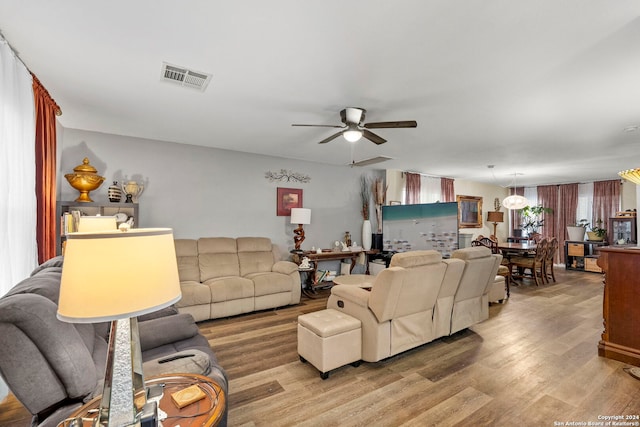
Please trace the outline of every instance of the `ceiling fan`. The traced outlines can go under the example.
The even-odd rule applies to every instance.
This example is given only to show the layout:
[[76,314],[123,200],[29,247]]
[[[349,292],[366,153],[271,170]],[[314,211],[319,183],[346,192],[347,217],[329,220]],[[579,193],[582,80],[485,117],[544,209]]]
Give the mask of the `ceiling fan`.
[[327,127],[344,129],[318,142],[321,144],[328,143],[342,134],[348,142],[354,142],[363,137],[379,145],[385,143],[385,139],[367,129],[398,128],[413,128],[417,127],[417,121],[394,121],[384,122],[364,123],[366,110],[361,108],[352,107],[348,107],[340,111],[340,115],[343,125],[323,125],[301,124],[292,124],[292,126]]

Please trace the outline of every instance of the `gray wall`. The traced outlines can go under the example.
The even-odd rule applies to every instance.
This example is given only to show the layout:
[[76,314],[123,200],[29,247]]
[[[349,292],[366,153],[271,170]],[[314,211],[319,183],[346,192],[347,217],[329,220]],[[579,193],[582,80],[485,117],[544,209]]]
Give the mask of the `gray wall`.
[[[149,140],[65,128],[59,134],[59,165],[58,200],[74,200],[78,194],[63,177],[86,157],[106,180],[99,189],[89,195],[97,202],[107,202],[107,188],[113,180],[133,179],[144,183],[145,188],[140,198],[140,227],[173,227],[175,238],[262,236],[271,238],[284,254],[293,248],[293,225],[289,224],[290,217],[276,216],[276,187],[303,188],[303,206],[312,210],[311,224],[305,227],[306,238],[302,247],[309,250],[311,246],[330,248],[335,240],[342,240],[345,231],[350,231],[354,239],[360,244],[362,220],[360,213],[359,183],[362,174],[383,176],[381,171],[343,166],[336,166],[188,145]],[[281,169],[303,173],[311,177],[310,183],[280,182],[268,182],[264,173]],[[345,160],[349,154],[349,147],[345,144]]]

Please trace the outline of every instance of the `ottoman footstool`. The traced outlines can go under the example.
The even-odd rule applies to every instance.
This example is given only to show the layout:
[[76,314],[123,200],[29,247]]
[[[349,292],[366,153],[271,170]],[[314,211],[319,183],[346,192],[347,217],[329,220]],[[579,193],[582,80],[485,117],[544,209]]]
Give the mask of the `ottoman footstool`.
[[358,319],[333,309],[327,309],[298,316],[298,352],[302,362],[308,361],[319,370],[322,379],[328,379],[329,371],[348,364],[358,366],[361,359],[362,344],[361,329],[361,323]]

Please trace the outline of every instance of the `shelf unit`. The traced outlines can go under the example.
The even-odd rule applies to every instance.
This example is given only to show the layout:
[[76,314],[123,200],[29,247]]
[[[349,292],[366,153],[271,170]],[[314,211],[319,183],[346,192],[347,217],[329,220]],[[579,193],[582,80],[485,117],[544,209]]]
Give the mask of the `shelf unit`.
[[606,246],[608,242],[604,241],[565,241],[565,269],[570,270],[584,271],[601,273],[602,269],[597,265],[598,253],[599,247]]
[[610,218],[609,217],[608,238],[611,242],[611,245],[625,245],[637,243],[637,232],[636,213],[634,212],[629,213],[623,212],[621,214],[625,214],[627,215]]
[[65,201],[57,201],[57,215],[58,221],[56,237],[56,247],[57,255],[61,255],[63,251],[63,247],[66,240],[66,232],[64,224],[65,220],[64,218],[65,214],[75,211],[79,211],[81,216],[85,215],[89,215],[93,216],[98,215],[106,216],[110,215],[114,215],[118,213],[125,213],[128,218],[133,218],[133,227],[139,227],[138,214],[139,207],[138,203],[107,203],[87,202]]

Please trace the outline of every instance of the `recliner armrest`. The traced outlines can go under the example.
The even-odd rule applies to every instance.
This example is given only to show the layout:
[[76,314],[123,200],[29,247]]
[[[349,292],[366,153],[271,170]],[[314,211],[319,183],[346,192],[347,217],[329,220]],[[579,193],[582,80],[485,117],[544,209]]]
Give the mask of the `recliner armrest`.
[[363,307],[368,307],[369,298],[372,293],[358,286],[350,285],[336,285],[331,288],[331,294],[342,299],[346,300]]
[[172,315],[139,322],[138,326],[139,330],[141,350],[143,351],[190,338],[198,334],[199,330],[191,314],[185,313]]
[[273,266],[271,271],[276,272],[288,275],[298,271],[298,265],[290,261],[277,261]]

